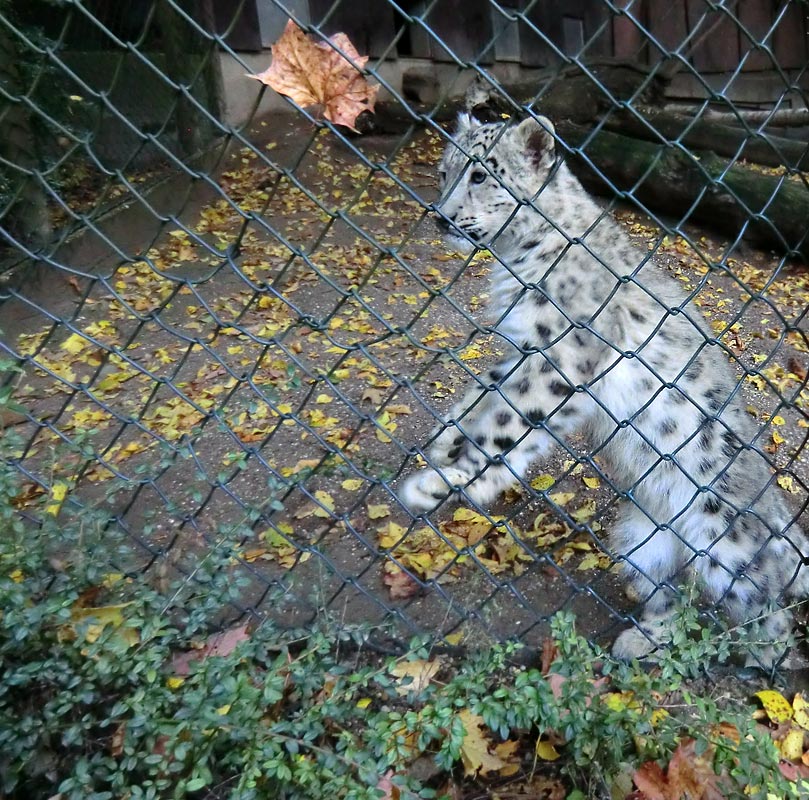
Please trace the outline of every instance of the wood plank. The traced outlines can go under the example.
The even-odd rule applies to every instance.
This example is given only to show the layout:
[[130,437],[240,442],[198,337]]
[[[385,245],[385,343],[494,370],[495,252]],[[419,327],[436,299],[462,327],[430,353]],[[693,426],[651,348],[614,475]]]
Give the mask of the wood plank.
[[265,48],[269,47],[280,38],[291,14],[299,21],[304,24],[310,23],[309,0],[285,0],[283,9],[266,0],[258,4],[258,11],[262,43]]
[[[782,69],[796,69],[805,68],[809,57],[809,36],[806,6],[793,0],[784,0],[779,4],[774,16],[777,20],[780,17],[773,35],[774,42],[773,46],[777,62]],[[780,15],[780,9],[787,5],[784,15]]]
[[613,54],[616,58],[639,61],[645,64],[648,60],[648,49],[645,45],[647,38],[640,26],[644,26],[646,3],[635,0],[618,0],[615,4],[619,9],[626,9],[626,14],[618,14],[613,19]]
[[257,9],[255,0],[219,0],[214,3],[214,19],[218,34],[226,33],[224,41],[232,49],[238,51],[258,51],[262,50],[261,34]]
[[[496,37],[494,45],[494,55],[496,61],[520,61],[520,41],[519,37],[520,25],[518,21],[511,21],[505,14],[493,7],[491,12],[492,20],[492,35]],[[521,9],[523,4],[522,0],[499,0],[498,5],[500,9],[512,16]]]
[[[756,47],[762,43],[773,22],[773,9],[771,4],[763,3],[759,0],[738,0],[737,14],[742,27],[739,32],[740,46],[740,53],[742,57],[749,52],[743,66],[745,72],[759,71],[773,68],[772,61],[768,53]],[[772,48],[772,39],[767,39],[766,45]]]
[[561,61],[550,42],[562,51],[563,39],[562,21],[563,9],[558,0],[548,0],[535,4],[525,15],[529,24],[524,23],[520,26],[521,62],[528,66],[547,66]]
[[[335,5],[335,0],[309,0],[309,6],[312,23],[327,37],[340,32],[345,33],[361,55],[379,56],[387,51],[395,36],[394,19],[394,10],[389,3],[376,0],[353,0],[340,2],[334,9],[333,13],[329,13]],[[396,57],[395,48],[389,53],[390,57]]]
[[583,19],[585,48],[582,53],[583,58],[609,57],[613,55],[613,16],[607,4],[596,0],[577,0],[576,3],[566,3],[566,17],[571,15]]
[[[648,0],[648,21],[647,28],[651,35],[649,46],[649,64],[655,64],[664,59],[683,45],[688,32],[688,25],[685,4],[684,0]],[[660,47],[667,52],[661,54]]]
[[[698,72],[731,72],[738,68],[740,58],[738,26],[730,16],[720,11],[714,11],[705,0],[687,0],[688,27],[692,34],[691,61]],[[696,46],[692,44],[696,42],[700,42]]]
[[520,29],[521,49],[521,62],[529,66],[546,66],[562,60],[556,50],[567,56],[579,56],[583,59],[613,55],[613,29],[609,7],[600,0],[545,0],[536,4],[526,13],[526,17],[536,30],[524,23]]
[[454,61],[453,57],[466,61],[478,59],[479,63],[492,63],[494,56],[494,48],[489,47],[481,58],[484,48],[491,42],[492,32],[491,6],[488,0],[441,0],[432,6],[425,21],[430,30],[431,54],[436,61]]

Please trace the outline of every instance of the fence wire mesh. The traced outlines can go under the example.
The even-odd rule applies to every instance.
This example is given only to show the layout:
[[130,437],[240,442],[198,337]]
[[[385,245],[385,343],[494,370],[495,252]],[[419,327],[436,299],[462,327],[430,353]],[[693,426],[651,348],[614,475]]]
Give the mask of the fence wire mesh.
[[[28,2],[0,1],[1,346],[7,360],[5,430],[25,491],[14,501],[32,525],[40,512],[79,517],[95,508],[138,549],[124,567],[158,582],[173,574],[195,577],[211,550],[227,550],[235,614],[253,614],[295,627],[327,614],[341,623],[373,625],[397,638],[421,630],[453,643],[515,637],[536,645],[557,610],[574,610],[586,635],[608,644],[627,625],[655,634],[639,604],[658,606],[695,571],[709,587],[707,609],[722,605],[773,614],[769,603],[785,605],[806,551],[798,520],[807,508],[809,233],[809,82],[806,2],[660,2],[656,0],[351,2],[163,0]],[[352,62],[380,91],[376,111],[358,118],[359,135],[245,77],[270,65],[270,50],[290,18],[317,42],[348,55],[332,36],[344,31],[367,63]],[[513,257],[463,225],[454,204],[482,171],[492,194],[503,184],[513,201],[503,236],[533,212],[546,239],[564,242],[531,279],[521,279]],[[545,202],[563,168],[556,159],[534,198],[518,194],[515,175],[492,160],[521,120],[542,114],[555,124],[555,142],[547,144],[598,199],[597,214],[583,221],[589,201],[574,188],[566,211],[550,220]],[[406,480],[423,460],[447,479],[436,485],[462,501],[425,514],[399,501]],[[567,322],[532,341],[514,341],[512,310],[549,302]],[[613,284],[590,312],[586,271],[571,298],[557,294],[555,279],[589,263],[605,266]],[[606,322],[619,304],[632,317],[652,311],[649,327],[632,348]],[[529,374],[534,402],[552,368],[557,408],[532,413],[513,386]],[[453,122],[464,107],[481,120],[507,123],[484,148]],[[455,137],[468,157],[437,198],[441,152]],[[643,464],[621,464],[611,444],[629,432],[646,445]],[[436,223],[490,247],[462,257],[442,240]],[[580,353],[598,352],[601,365],[579,375],[562,357],[575,337]],[[574,404],[586,398],[609,428],[587,438]],[[485,504],[476,488],[505,471],[512,486]],[[630,361],[646,365],[649,385],[613,380]],[[499,280],[512,280],[510,308],[493,308]],[[523,457],[522,444],[553,438],[543,458]],[[632,578],[638,597],[623,594],[622,567]],[[453,444],[446,448],[435,425],[451,426]],[[722,446],[725,460],[699,469]],[[588,256],[571,271],[564,258]]]

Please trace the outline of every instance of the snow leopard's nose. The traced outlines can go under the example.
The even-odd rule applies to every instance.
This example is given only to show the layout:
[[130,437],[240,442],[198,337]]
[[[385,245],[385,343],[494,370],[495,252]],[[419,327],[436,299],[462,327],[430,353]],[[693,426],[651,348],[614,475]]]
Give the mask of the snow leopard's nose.
[[436,223],[439,229],[444,232],[449,232],[451,227],[451,223],[455,221],[456,217],[456,214],[448,215],[443,213],[438,209],[434,209],[437,210]]

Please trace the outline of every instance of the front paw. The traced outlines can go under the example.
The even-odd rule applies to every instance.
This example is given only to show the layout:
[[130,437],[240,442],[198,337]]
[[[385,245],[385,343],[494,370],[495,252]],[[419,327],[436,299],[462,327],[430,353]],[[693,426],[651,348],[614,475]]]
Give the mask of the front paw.
[[399,501],[415,515],[433,510],[446,501],[456,487],[464,487],[470,482],[471,476],[459,469],[452,467],[447,467],[440,472],[432,469],[424,470],[408,478],[398,493]]
[[457,461],[467,441],[467,436],[455,425],[450,425],[441,430],[429,447],[430,461],[443,468]]
[[650,657],[658,649],[667,645],[671,638],[671,633],[666,624],[660,620],[642,620],[642,628],[634,627],[624,631],[617,637],[612,648],[612,655],[617,659],[628,661]]

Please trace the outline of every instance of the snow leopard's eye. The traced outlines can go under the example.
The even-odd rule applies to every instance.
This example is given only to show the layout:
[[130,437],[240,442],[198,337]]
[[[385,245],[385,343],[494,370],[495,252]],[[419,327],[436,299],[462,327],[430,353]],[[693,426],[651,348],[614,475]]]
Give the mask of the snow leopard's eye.
[[442,169],[438,171],[439,179],[443,184],[446,180],[446,178],[447,174],[445,170]]
[[480,184],[484,182],[488,174],[485,171],[477,169],[471,173],[470,178],[471,183],[476,184]]

